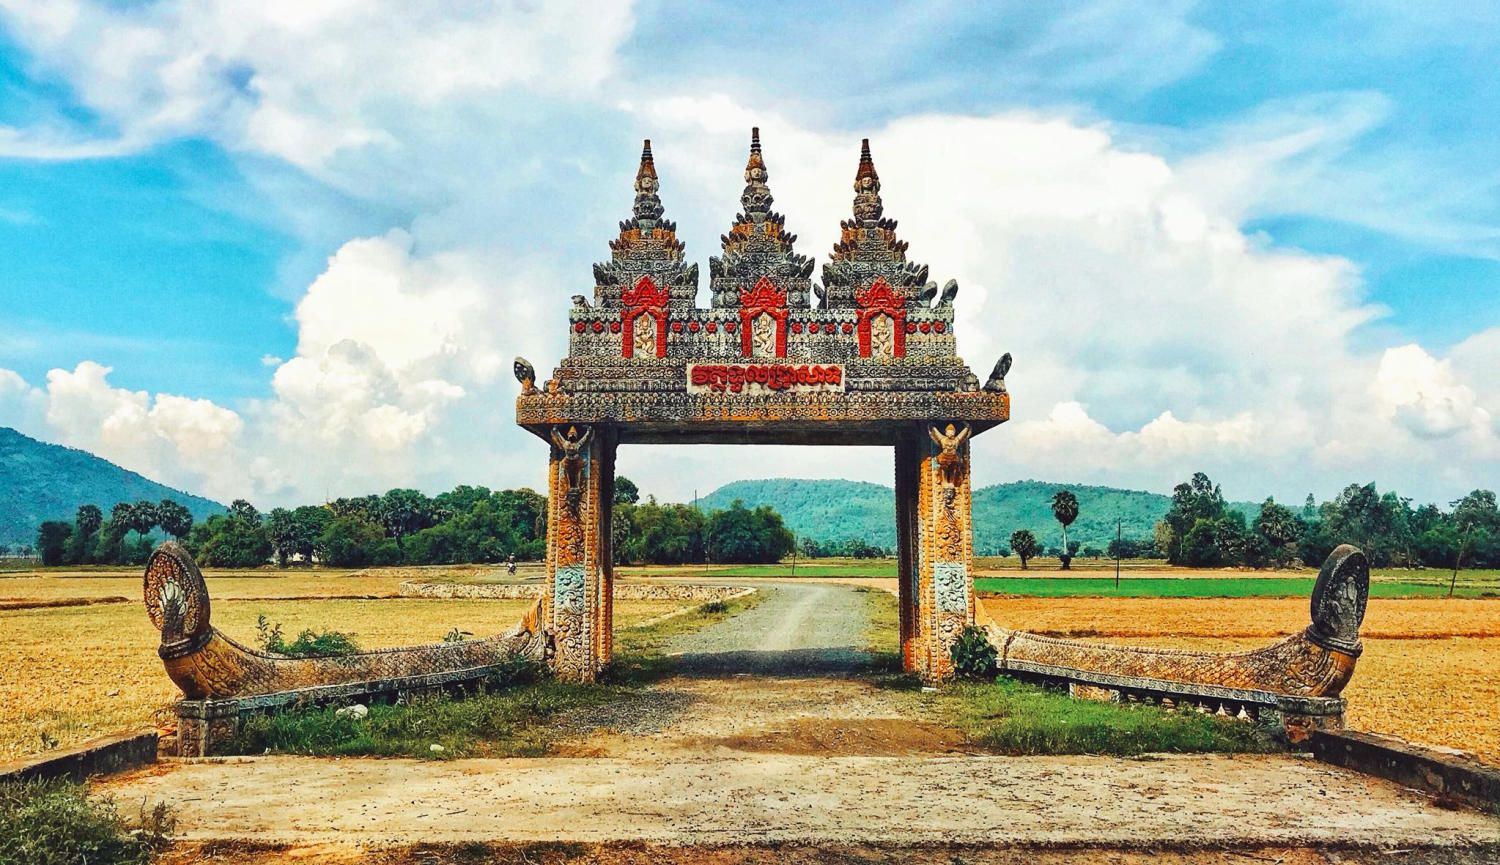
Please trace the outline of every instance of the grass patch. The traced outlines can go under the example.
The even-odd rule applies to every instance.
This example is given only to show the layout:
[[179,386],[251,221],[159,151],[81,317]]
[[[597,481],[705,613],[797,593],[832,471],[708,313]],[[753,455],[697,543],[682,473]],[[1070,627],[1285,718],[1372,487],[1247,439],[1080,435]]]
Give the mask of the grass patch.
[[112,798],[88,796],[86,787],[62,780],[0,781],[0,862],[51,865],[119,865],[150,862],[155,853],[169,845],[176,821],[163,803],[148,810],[143,803],[139,817],[134,823],[121,817]]
[[619,686],[582,685],[533,676],[518,670],[511,682],[498,681],[462,699],[441,694],[402,705],[372,705],[366,717],[358,718],[332,707],[261,716],[248,720],[235,738],[225,746],[226,753],[284,753],[326,756],[406,756],[439,759],[473,756],[539,756],[545,754],[556,732],[549,723],[563,711],[619,699]]
[[857,586],[854,590],[864,598],[869,622],[861,637],[863,649],[871,655],[872,667],[877,670],[896,671],[901,670],[901,659],[899,609],[897,598],[887,591],[867,586]]
[[[1112,578],[985,577],[974,580],[976,592],[1038,597],[1177,597],[1200,598],[1245,597],[1309,597],[1314,584],[1314,577],[1122,578],[1117,589]],[[1378,580],[1371,583],[1370,596],[1382,598],[1429,598],[1447,596],[1448,586],[1434,583]],[[1489,588],[1466,584],[1460,581],[1454,596],[1469,598],[1482,597]]]
[[1070,698],[1065,694],[1003,677],[992,683],[960,683],[932,696],[974,743],[998,753],[1012,755],[1098,754],[1130,756],[1156,752],[1188,753],[1203,752],[1262,753],[1280,750],[1279,744],[1253,723],[1189,712],[1171,712],[1149,705],[1115,704]]
[[559,682],[528,663],[502,672],[467,696],[436,695],[401,705],[372,705],[361,718],[333,706],[259,716],[247,720],[237,735],[224,746],[223,754],[281,753],[324,756],[403,756],[436,759],[477,756],[542,756],[563,732],[554,721],[566,713],[627,698],[668,673],[668,665],[662,651],[670,637],[725,620],[759,602],[759,593],[742,598],[707,602],[682,615],[644,626],[617,630],[615,660],[597,685]]

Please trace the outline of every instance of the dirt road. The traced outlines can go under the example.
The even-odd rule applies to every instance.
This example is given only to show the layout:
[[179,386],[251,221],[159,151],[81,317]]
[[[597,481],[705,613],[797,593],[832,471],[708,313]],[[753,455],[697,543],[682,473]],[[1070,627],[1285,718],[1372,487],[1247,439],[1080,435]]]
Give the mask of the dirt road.
[[1420,845],[1500,844],[1500,826],[1492,817],[1444,809],[1398,786],[1295,757],[1168,756],[1131,760],[1103,757],[1008,758],[972,753],[959,733],[925,714],[922,694],[885,688],[858,672],[867,659],[860,647],[867,622],[866,599],[850,586],[775,584],[755,609],[675,642],[680,672],[639,697],[566,722],[573,734],[551,758],[430,761],[265,757],[193,762],[146,770],[111,781],[105,788],[125,802],[165,799],[175,804],[186,837],[300,844],[551,841],[680,844],[794,843],[1150,845],[1159,842],[1250,848],[1260,844]]
[[755,607],[722,623],[676,638],[670,648],[677,670],[690,675],[804,675],[857,671],[869,659],[861,647],[863,634],[869,623],[866,600],[852,587],[822,583],[761,581],[753,584],[765,595]]

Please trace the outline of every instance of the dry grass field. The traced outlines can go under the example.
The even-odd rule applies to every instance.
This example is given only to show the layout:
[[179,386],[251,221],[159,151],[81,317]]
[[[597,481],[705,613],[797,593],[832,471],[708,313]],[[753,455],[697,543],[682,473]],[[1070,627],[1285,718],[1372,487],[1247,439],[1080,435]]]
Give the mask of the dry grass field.
[[[39,609],[0,610],[0,738],[0,762],[78,742],[91,737],[148,724],[179,695],[155,656],[159,639],[139,601],[140,575],[0,578],[0,598],[12,600],[125,596],[133,602]],[[342,630],[351,633],[363,649],[440,641],[453,627],[483,636],[512,627],[531,601],[394,599],[364,600],[274,600],[291,597],[395,594],[397,584],[412,574],[385,571],[373,575],[209,576],[213,624],[231,636],[253,646],[258,614],[280,623],[289,638],[303,628]],[[686,606],[675,602],[622,602],[616,604],[616,627],[626,628]]]
[[[1500,599],[1371,599],[1363,631],[1365,650],[1345,695],[1349,703],[1348,723],[1353,728],[1393,734],[1416,741],[1473,751],[1489,762],[1500,764]],[[1310,621],[1307,599],[1206,598],[995,598],[986,598],[985,607],[1002,626],[1105,641],[1178,648],[1234,650],[1256,647],[1275,637],[1301,630]]]

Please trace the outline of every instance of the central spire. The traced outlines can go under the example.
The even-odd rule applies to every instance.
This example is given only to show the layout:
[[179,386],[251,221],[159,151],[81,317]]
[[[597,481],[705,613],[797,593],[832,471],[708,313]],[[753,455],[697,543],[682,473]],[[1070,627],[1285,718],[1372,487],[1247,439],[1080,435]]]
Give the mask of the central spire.
[[853,214],[862,227],[873,227],[880,219],[883,213],[883,204],[879,194],[880,190],[880,183],[869,148],[869,139],[862,139],[862,150],[854,184],[855,196],[853,206]]
[[659,184],[652,153],[650,139],[645,139],[634,188],[636,193],[633,212],[636,219],[654,224],[662,216],[664,209],[658,194]]
[[741,198],[741,203],[746,215],[756,222],[762,222],[770,210],[773,199],[767,184],[768,172],[762,154],[758,126],[752,129],[750,151],[744,175],[746,185]]

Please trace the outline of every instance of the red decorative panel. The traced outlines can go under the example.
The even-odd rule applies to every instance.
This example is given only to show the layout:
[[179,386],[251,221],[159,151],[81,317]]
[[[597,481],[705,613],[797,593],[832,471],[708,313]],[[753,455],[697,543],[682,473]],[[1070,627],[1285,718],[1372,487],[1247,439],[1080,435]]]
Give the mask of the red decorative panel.
[[770,314],[776,323],[775,348],[775,357],[785,357],[787,352],[787,291],[778,290],[768,277],[762,277],[750,291],[741,292],[740,301],[741,336],[742,354],[747,357],[752,355],[754,330],[752,324],[755,317],[762,314]]
[[858,324],[860,355],[866,358],[871,357],[871,328],[874,317],[881,314],[890,316],[893,322],[893,355],[899,358],[905,356],[905,335],[909,329],[905,322],[906,312],[904,294],[893,289],[884,278],[877,278],[869,288],[855,293],[855,299],[858,306]]
[[664,288],[659,288],[649,277],[643,276],[635,285],[622,291],[622,301],[624,305],[621,316],[622,356],[626,358],[634,357],[634,324],[637,317],[647,315],[654,319],[656,328],[655,355],[659,358],[666,358],[667,317],[665,308],[669,300],[669,292]]

